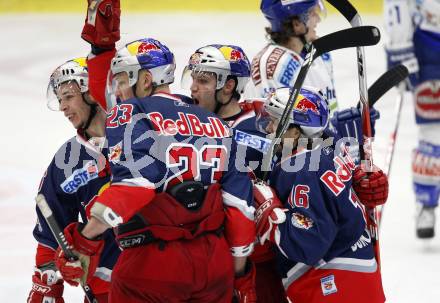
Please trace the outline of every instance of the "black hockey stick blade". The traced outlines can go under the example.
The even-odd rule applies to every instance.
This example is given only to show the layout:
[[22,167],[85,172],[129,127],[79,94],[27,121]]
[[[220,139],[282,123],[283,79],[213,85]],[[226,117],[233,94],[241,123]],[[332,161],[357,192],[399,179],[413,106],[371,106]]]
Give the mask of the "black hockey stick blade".
[[316,50],[313,57],[316,58],[327,52],[339,49],[354,47],[366,46],[370,46],[375,45],[380,41],[380,32],[378,28],[374,26],[361,26],[346,29],[335,32],[322,37],[314,41],[313,44],[315,46]]
[[353,19],[358,13],[354,6],[348,1],[346,0],[327,0],[328,4],[329,3],[345,17],[350,23]]
[[382,96],[392,88],[396,86],[408,77],[409,73],[408,69],[403,65],[397,65],[384,73],[372,84],[368,90],[369,107],[374,106],[375,102],[379,100]]
[[[48,225],[52,232],[54,237],[68,259],[73,260],[77,260],[77,257],[70,248],[65,238],[64,234],[54,216],[52,211],[43,194],[38,194],[35,199],[38,207],[43,215]],[[82,285],[86,297],[89,303],[98,303],[92,291],[88,285]]]

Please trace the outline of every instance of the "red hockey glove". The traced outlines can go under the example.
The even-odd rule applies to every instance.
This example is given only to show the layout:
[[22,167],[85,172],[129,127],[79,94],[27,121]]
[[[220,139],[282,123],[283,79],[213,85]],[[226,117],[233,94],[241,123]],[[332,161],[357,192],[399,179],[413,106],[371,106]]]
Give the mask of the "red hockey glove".
[[72,223],[65,228],[64,233],[66,240],[72,248],[78,257],[78,260],[69,260],[64,254],[62,250],[58,247],[55,257],[56,264],[64,280],[75,287],[80,283],[84,285],[90,281],[95,271],[99,261],[100,254],[102,251],[104,244],[104,240],[91,240],[84,237],[80,232],[83,226],[78,223]]
[[387,176],[381,170],[374,166],[374,172],[366,172],[363,166],[357,166],[353,174],[353,188],[360,200],[362,204],[368,207],[372,208],[385,203],[387,199],[388,195],[388,191],[389,185]]
[[234,284],[234,296],[233,303],[253,303],[257,302],[257,298],[255,286],[256,282],[256,270],[254,264],[248,260],[246,266],[246,272],[243,276],[239,277],[235,277]]
[[266,184],[260,182],[254,184],[253,189],[254,198],[256,210],[255,214],[256,228],[256,233],[259,238],[260,244],[264,244],[266,240],[274,241],[274,232],[275,230],[274,225],[283,223],[286,219],[285,210],[281,202],[272,188]]
[[81,36],[84,40],[97,47],[107,49],[111,49],[115,47],[115,43],[120,39],[120,15],[121,13],[119,0],[88,0],[88,8],[87,15]]
[[62,298],[64,286],[63,285],[63,280],[57,277],[56,270],[57,270],[53,262],[35,269],[34,275],[32,277],[32,288],[30,292],[26,302],[31,303],[43,303],[47,302],[60,303],[64,303],[64,299]]

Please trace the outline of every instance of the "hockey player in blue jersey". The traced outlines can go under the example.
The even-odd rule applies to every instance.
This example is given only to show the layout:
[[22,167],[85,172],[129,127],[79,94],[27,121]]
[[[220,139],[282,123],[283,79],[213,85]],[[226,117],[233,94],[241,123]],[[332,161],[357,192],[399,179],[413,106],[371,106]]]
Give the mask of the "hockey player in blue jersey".
[[[104,139],[106,115],[105,111],[91,99],[88,89],[88,74],[85,58],[78,58],[66,62],[56,69],[51,76],[48,88],[48,105],[51,110],[61,110],[77,131],[77,135],[63,144],[57,152],[42,179],[38,192],[44,195],[61,227],[65,227],[71,223],[78,222],[79,216],[86,223],[86,207],[99,193],[109,185],[110,175],[106,159],[105,137]],[[58,245],[41,212],[37,209],[38,221],[33,233],[35,238],[38,242],[35,273],[32,279],[33,285],[27,301],[33,303],[54,302],[59,303],[63,302],[63,280],[76,286],[79,282],[70,276],[78,270],[77,262],[66,262],[62,264],[55,264]],[[95,270],[91,272],[89,284],[98,302],[107,302],[111,272],[120,252],[117,246],[112,232],[108,231],[103,236],[102,257]],[[61,272],[63,279],[59,278],[56,273],[57,269]]]
[[409,67],[411,83],[406,87],[414,92],[414,102],[416,122],[418,126],[418,146],[413,152],[412,168],[413,174],[413,187],[417,203],[416,234],[418,238],[434,238],[435,218],[435,210],[439,204],[440,186],[440,170],[438,164],[440,160],[440,70],[440,2],[436,0],[423,0],[419,1],[401,0],[384,0],[385,26],[388,38],[386,45],[388,68],[401,63]]
[[[78,243],[100,242],[96,237],[109,228],[116,227],[118,243],[124,249],[112,274],[111,302],[161,302],[166,301],[229,302],[232,296],[234,270],[237,275],[246,271],[246,257],[251,253],[255,236],[254,213],[251,182],[245,171],[241,172],[235,169],[235,146],[229,127],[216,116],[196,106],[182,102],[181,98],[170,93],[169,84],[173,82],[175,65],[173,55],[166,46],[154,39],[148,38],[134,41],[119,50],[112,61],[108,92],[119,102],[108,114],[106,134],[109,146],[109,157],[112,174],[112,184],[95,201],[90,210],[91,219],[85,227],[79,230],[74,224],[65,230],[75,251]],[[92,245],[88,255],[97,254]]]
[[[385,202],[388,194],[388,185],[386,176],[379,170],[370,174],[365,173],[361,168],[356,166],[344,146],[327,136],[326,131],[330,115],[326,100],[312,88],[303,88],[294,104],[294,108],[289,121],[290,125],[283,137],[280,149],[276,151],[273,169],[269,181],[273,190],[264,185],[255,195],[256,207],[257,232],[261,242],[268,240],[277,244],[279,265],[283,273],[283,283],[289,299],[295,303],[352,302],[378,303],[385,301],[380,274],[366,223],[365,212],[362,204],[375,207]],[[288,88],[282,88],[277,90],[266,102],[257,119],[258,126],[269,133],[273,132],[286,105],[290,92]]]
[[[225,121],[234,129],[234,138],[238,145],[237,157],[240,167],[246,166],[255,177],[261,177],[261,165],[263,156],[266,152],[270,143],[265,134],[256,128],[256,116],[255,111],[249,100],[245,102],[239,102],[244,89],[250,78],[250,64],[244,51],[238,46],[213,44],[199,48],[192,54],[182,76],[182,87],[190,90],[191,96],[198,105],[216,114]],[[284,302],[285,296],[280,277],[276,270],[274,255],[269,242],[263,246],[257,245],[251,258],[256,268],[255,283],[257,302]],[[239,295],[241,302],[255,302],[254,286],[250,284],[246,287],[247,292]],[[236,279],[236,285],[245,282],[251,283],[249,279]]]

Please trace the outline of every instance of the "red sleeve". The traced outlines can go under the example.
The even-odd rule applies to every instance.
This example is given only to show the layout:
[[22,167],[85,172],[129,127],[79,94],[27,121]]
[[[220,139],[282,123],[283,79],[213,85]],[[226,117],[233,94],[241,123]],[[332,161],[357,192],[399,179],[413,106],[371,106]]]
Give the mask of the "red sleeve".
[[226,218],[225,223],[225,237],[230,246],[232,251],[237,250],[237,254],[233,253],[233,255],[247,255],[251,253],[253,248],[253,244],[256,238],[256,229],[254,221],[250,220],[246,217],[243,214],[240,210],[234,207],[225,207]]
[[38,244],[37,248],[36,257],[36,266],[38,267],[40,266],[48,263],[54,261],[55,257],[55,250],[52,249],[52,248]]
[[114,212],[122,218],[124,223],[126,222],[136,213],[143,207],[149,203],[155,196],[155,190],[151,188],[133,186],[115,185],[111,185],[108,189],[103,192],[96,200],[100,203],[108,207]]
[[110,63],[116,52],[114,48],[113,50],[107,51],[92,58],[87,60],[88,69],[89,77],[89,91],[92,97],[106,110],[107,110],[105,94],[105,90],[108,72],[110,68]]

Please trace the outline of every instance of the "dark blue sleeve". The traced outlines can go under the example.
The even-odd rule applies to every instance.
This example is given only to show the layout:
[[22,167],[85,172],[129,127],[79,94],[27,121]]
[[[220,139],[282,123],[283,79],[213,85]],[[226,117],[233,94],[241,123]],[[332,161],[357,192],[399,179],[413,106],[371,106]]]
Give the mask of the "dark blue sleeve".
[[[63,175],[63,171],[56,167],[55,160],[54,159],[43,176],[38,193],[39,193],[44,195],[61,229],[63,229],[70,223],[78,221],[79,207],[74,198],[73,194],[63,193],[61,185],[64,180]],[[33,231],[34,238],[42,245],[56,249],[58,245],[51,231],[39,209],[36,206],[37,218],[37,223]]]

